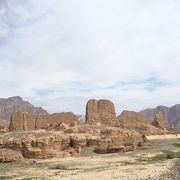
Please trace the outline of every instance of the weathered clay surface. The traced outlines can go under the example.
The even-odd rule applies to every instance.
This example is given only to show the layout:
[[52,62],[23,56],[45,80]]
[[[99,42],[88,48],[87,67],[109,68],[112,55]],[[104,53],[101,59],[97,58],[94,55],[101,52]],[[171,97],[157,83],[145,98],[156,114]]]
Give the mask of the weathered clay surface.
[[135,131],[126,130],[119,127],[100,128],[93,132],[94,126],[88,126],[88,128],[85,126],[76,127],[77,132],[72,128],[72,132],[36,130],[38,131],[26,131],[20,132],[14,131],[0,136],[0,149],[6,149],[19,150],[25,158],[44,159],[54,157],[58,155],[63,152],[67,155],[72,155],[81,153],[82,148],[93,147],[95,153],[110,153],[122,151],[127,151],[135,149],[139,143],[143,141],[142,135]]
[[155,115],[155,119],[153,123],[152,121],[152,125],[153,125],[158,128],[164,130],[165,130],[165,125],[163,115],[160,113],[159,113]]
[[50,128],[53,124],[59,124],[63,122],[69,125],[76,124],[74,123],[78,122],[78,119],[75,114],[71,112],[63,113],[57,113],[49,115],[32,115],[25,112],[17,111],[16,111],[12,114],[9,128],[12,132],[12,130],[21,131],[38,130],[42,129],[46,129]]
[[118,122],[116,118],[115,108],[113,103],[111,101],[107,100],[98,100],[100,101],[94,100],[89,100],[86,107],[86,118],[85,122],[88,124],[92,124],[102,126],[100,125],[114,126],[118,126]]
[[4,148],[0,149],[0,162],[6,163],[8,162],[12,162],[21,160],[23,158],[21,152],[19,151],[14,150],[10,149],[9,149]]
[[139,132],[142,134],[149,135],[157,134],[161,134],[165,133],[161,130],[151,125],[147,120],[142,117],[140,113],[135,112],[131,111],[123,111],[119,117],[118,115],[118,119],[120,123],[120,124],[122,127],[138,131]]
[[135,150],[139,143],[143,142],[143,140],[142,135],[135,131],[125,130],[120,128],[116,128],[110,127],[102,130],[100,135],[101,139],[99,139],[99,137],[92,139],[93,138],[89,139],[88,145],[89,144],[96,144],[94,152],[103,154],[104,153],[115,153],[121,151],[130,151]]
[[0,130],[5,128],[1,123],[0,125]]
[[65,135],[61,132],[54,132],[39,131],[35,132],[12,132],[8,134],[3,136],[0,141],[0,147],[3,148],[21,151],[22,155],[26,158],[44,159],[53,157],[57,155],[59,151],[60,152],[68,149],[70,142],[70,141],[69,137]]
[[80,153],[82,148],[84,148],[87,144],[87,139],[85,135],[84,134],[76,135],[78,134],[70,136],[70,143],[71,141],[70,146],[75,149],[78,153]]
[[8,131],[7,127],[6,129],[1,123],[0,125],[0,134],[5,133],[9,132]]
[[46,130],[51,131],[53,131],[51,130],[56,131],[63,130],[64,131],[69,129],[71,127],[69,125],[63,122],[59,123],[52,123],[48,129]]
[[92,135],[94,134],[98,135],[100,132],[100,127],[92,125],[81,125],[83,126],[78,126],[70,127],[69,129],[65,130],[64,131],[64,132],[69,134],[72,133],[77,134],[75,133],[80,133],[88,135]]

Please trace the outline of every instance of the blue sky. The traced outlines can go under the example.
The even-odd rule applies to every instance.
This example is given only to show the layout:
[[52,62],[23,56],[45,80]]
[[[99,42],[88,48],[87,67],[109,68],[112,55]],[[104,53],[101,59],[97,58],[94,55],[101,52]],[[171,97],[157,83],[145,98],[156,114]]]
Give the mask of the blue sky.
[[79,114],[84,113],[87,100],[94,98],[98,99],[103,98],[111,99],[115,103],[118,114],[124,109],[126,109],[138,111],[147,107],[153,107],[159,105],[165,105],[169,106],[180,102],[180,20],[180,0],[150,0],[146,1],[142,0],[55,0],[48,1],[40,0],[0,0],[0,97],[6,97],[18,95],[38,106],[42,106],[50,112],[73,111]]

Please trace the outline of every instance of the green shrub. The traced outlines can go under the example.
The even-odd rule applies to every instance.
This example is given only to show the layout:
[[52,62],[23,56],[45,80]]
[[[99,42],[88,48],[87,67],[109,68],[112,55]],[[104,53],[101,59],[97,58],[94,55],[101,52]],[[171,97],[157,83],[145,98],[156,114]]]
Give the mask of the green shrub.
[[14,178],[11,176],[0,176],[0,180],[10,179]]
[[176,158],[180,158],[180,151],[175,153],[176,157]]
[[176,158],[176,153],[171,151],[167,151],[166,154],[167,159],[172,159]]
[[151,161],[156,161],[168,159],[180,158],[180,151],[178,152],[167,151],[163,151],[163,154],[159,154],[149,159],[153,160]]
[[150,159],[150,160],[155,161],[163,160],[167,159],[167,157],[165,153],[161,154],[158,154],[151,158]]
[[180,143],[174,143],[173,145],[178,148],[180,148]]

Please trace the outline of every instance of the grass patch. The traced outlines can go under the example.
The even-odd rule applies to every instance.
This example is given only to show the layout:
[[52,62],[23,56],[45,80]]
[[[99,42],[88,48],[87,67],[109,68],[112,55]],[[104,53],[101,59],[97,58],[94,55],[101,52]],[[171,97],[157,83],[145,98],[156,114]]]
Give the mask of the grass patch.
[[151,148],[145,147],[141,146],[143,147],[138,147],[138,150],[147,150]]
[[158,154],[152,157],[146,158],[141,158],[136,161],[150,162],[163,161],[169,159],[171,159],[180,158],[180,151],[178,152],[167,151],[163,151],[163,153],[162,154]]
[[180,151],[178,152],[176,152],[176,158],[180,158]]
[[53,165],[49,167],[49,169],[56,170],[78,170],[78,168],[69,168],[64,165],[60,164],[55,164],[57,165]]
[[180,151],[176,152],[168,151],[163,151],[166,155],[167,159],[169,159],[180,158]]
[[125,161],[121,162],[124,164],[122,165],[135,165],[137,163],[135,162]]
[[5,180],[14,178],[11,176],[0,176],[0,180]]
[[55,164],[57,165],[50,166],[49,169],[51,169],[58,170],[56,169],[61,170],[69,170],[67,167],[61,164]]
[[32,180],[38,177],[26,177],[21,180]]
[[150,158],[149,159],[149,160],[156,161],[161,161],[167,159],[167,157],[165,153],[161,154],[158,154]]
[[180,143],[174,143],[173,145],[178,148],[180,148]]

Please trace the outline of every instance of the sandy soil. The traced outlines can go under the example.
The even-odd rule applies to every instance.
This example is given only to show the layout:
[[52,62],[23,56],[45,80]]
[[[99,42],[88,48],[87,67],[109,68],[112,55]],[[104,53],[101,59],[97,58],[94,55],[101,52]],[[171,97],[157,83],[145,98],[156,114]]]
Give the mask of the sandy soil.
[[[152,164],[137,164],[134,162],[134,158],[128,157],[123,157],[116,154],[111,155],[106,155],[94,157],[79,157],[73,158],[55,159],[54,162],[50,162],[46,163],[42,161],[33,166],[32,164],[26,164],[26,167],[20,166],[13,164],[16,167],[12,167],[12,172],[2,174],[8,176],[12,179],[21,179],[25,178],[34,179],[50,179],[54,180],[58,179],[67,180],[95,180],[99,177],[101,180],[118,179],[126,180],[143,179],[151,178],[152,179],[157,179],[162,173],[167,172],[170,167],[171,167],[173,163],[172,159],[171,161],[156,163],[156,165]],[[57,164],[66,167],[70,170],[49,169]]]
[[87,157],[71,157],[58,159],[40,160],[35,161],[31,160],[25,160],[19,163],[0,164],[0,179],[21,179],[28,180],[32,179],[55,180],[96,180],[99,178],[102,180],[113,180],[117,179],[122,180],[143,180],[147,179],[151,180],[156,180],[167,179],[172,180],[171,176],[169,177],[164,177],[163,175],[171,171],[172,166],[177,159],[154,162],[139,161],[139,159],[146,157],[152,156],[159,153],[163,150],[170,150],[175,151],[180,150],[173,144],[180,142],[179,136],[174,138],[175,135],[167,135],[163,136],[149,136],[150,141],[144,146],[132,152],[111,154],[102,155],[92,154]]
[[158,140],[163,139],[161,140],[165,139],[167,140],[168,139],[179,139],[180,141],[180,134],[170,134],[168,135],[157,135],[147,136],[148,140]]

